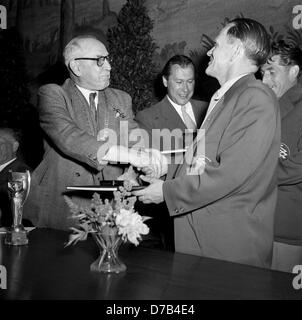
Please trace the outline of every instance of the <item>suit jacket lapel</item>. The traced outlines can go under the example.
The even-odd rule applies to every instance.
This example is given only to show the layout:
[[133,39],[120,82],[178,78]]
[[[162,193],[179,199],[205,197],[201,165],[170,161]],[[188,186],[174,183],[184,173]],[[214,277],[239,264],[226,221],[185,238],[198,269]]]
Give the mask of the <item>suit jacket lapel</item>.
[[[192,145],[190,146],[185,155],[186,159],[186,163],[190,163],[191,158],[192,162],[197,148],[198,142],[204,140],[206,133],[223,109],[225,105],[233,95],[233,92],[237,90],[238,87],[245,83],[255,79],[254,75],[251,74],[244,76],[234,83],[230,89],[223,95],[214,108],[205,120],[200,128],[205,130],[199,130],[195,139]],[[179,165],[173,176],[176,176],[179,171],[180,171],[181,165]]]
[[281,107],[280,109],[280,113],[281,119],[285,118],[294,108],[294,105],[292,103],[290,98],[286,94],[280,99],[280,103],[279,103]]
[[295,107],[296,103],[301,99],[302,85],[298,83],[287,91],[280,99],[279,103],[280,107],[280,113],[281,119],[285,118]]
[[216,105],[204,122],[201,128],[206,130],[206,132],[220,113],[224,106],[229,100],[233,95],[234,91],[236,91],[238,87],[242,86],[245,82],[248,82],[252,80],[254,81],[256,77],[252,74],[247,74],[249,75],[244,76],[234,83],[228,90],[221,98]]
[[[166,125],[166,127],[170,129],[179,128],[183,130],[186,128],[186,127],[182,119],[177,112],[166,96],[163,102],[165,105],[159,109],[163,120]],[[168,125],[170,125],[171,123],[172,127]]]
[[63,87],[67,92],[71,102],[73,115],[76,119],[81,119],[87,129],[88,133],[92,134],[92,135],[96,136],[97,132],[96,124],[94,119],[93,118],[91,110],[90,112],[90,107],[88,103],[85,98],[80,91],[73,82],[73,81],[69,79],[64,83]]
[[200,128],[201,125],[203,120],[202,114],[205,110],[206,106],[208,103],[206,102],[198,101],[199,106],[198,104],[197,106],[197,102],[194,100],[190,100],[194,114],[196,122],[196,127],[199,128]]

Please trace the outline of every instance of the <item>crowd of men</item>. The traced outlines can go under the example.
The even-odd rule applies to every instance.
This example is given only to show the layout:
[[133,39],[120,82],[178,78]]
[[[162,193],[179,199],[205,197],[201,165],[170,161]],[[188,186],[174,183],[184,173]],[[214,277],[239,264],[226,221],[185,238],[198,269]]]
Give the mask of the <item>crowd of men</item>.
[[[105,45],[93,36],[77,36],[65,46],[64,59],[70,76],[62,85],[48,84],[41,87],[38,94],[38,108],[40,125],[45,135],[45,152],[41,163],[33,170],[31,191],[24,209],[24,215],[34,226],[67,229],[71,226],[70,211],[63,198],[67,186],[99,184],[102,180],[117,180],[131,164],[141,171],[140,179],[146,184],[146,188],[134,192],[141,204],[141,209],[152,213],[166,249],[180,252],[291,272],[294,265],[302,263],[302,89],[299,79],[302,69],[302,52],[298,47],[281,42],[271,44],[267,31],[258,21],[240,17],[229,22],[217,35],[214,46],[208,51],[209,63],[205,74],[217,79],[221,87],[213,94],[210,102],[192,99],[195,87],[195,69],[193,61],[184,55],[177,55],[168,60],[162,72],[162,81],[167,90],[166,96],[157,104],[134,115],[132,109],[132,99],[128,93],[110,87],[110,57]],[[17,156],[19,142],[12,129],[2,128],[0,132],[0,166],[1,198],[7,193],[5,179],[8,170],[23,170],[25,165],[20,163]],[[11,222],[7,201],[1,200],[2,225],[8,226]],[[127,139],[134,132],[142,137],[139,147]],[[73,200],[79,203],[87,203],[87,197],[74,193]],[[150,161],[142,165],[141,156],[146,156]],[[260,69],[263,79],[256,79],[255,75]],[[168,146],[160,142],[170,136]]]

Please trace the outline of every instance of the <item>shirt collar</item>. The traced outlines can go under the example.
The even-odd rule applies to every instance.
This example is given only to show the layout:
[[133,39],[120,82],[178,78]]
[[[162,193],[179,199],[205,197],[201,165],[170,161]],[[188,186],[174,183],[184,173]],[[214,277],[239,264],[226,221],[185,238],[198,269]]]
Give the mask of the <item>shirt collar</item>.
[[[182,106],[177,104],[171,100],[171,98],[167,95],[168,100],[173,106],[176,110],[181,110],[181,108]],[[188,108],[186,107],[191,106],[191,104],[189,100],[185,105],[186,111],[187,109]]]
[[98,96],[98,91],[94,90],[90,90],[79,86],[76,84],[77,87],[84,96],[88,103],[89,105],[89,97],[90,93],[96,93],[96,99],[95,97],[96,104],[97,106]]
[[239,80],[241,78],[247,75],[249,73],[244,73],[234,78],[229,80],[222,85],[216,92],[215,95],[216,95],[216,99],[218,100],[231,88],[233,84]]

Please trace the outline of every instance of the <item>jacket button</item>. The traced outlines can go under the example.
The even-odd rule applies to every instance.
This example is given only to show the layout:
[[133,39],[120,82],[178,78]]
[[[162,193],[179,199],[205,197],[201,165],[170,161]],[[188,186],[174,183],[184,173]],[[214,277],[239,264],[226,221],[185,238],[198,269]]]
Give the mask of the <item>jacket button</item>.
[[179,213],[179,210],[177,209],[175,209],[175,213]]
[[183,212],[184,210],[184,208],[180,208],[180,212]]
[[75,172],[75,176],[78,177],[80,177],[80,173],[79,172]]

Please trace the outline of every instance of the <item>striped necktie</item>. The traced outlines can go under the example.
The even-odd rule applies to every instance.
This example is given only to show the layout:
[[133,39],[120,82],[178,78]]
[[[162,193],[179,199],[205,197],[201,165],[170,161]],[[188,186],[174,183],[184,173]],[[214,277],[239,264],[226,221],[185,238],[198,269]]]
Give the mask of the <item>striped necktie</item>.
[[89,98],[90,106],[93,117],[94,120],[97,121],[97,112],[96,108],[95,99],[97,93],[95,92],[89,94]]

